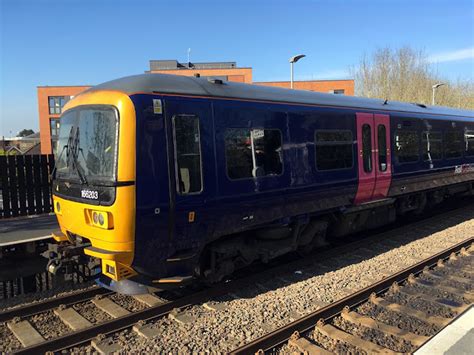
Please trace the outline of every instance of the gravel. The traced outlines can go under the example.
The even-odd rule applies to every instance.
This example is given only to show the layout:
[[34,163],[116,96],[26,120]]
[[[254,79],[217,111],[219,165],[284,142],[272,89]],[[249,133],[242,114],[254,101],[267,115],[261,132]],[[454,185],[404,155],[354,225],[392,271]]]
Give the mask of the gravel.
[[355,325],[345,320],[341,317],[336,317],[333,322],[333,325],[349,333],[359,337],[365,340],[375,343],[385,348],[390,349],[397,352],[401,352],[405,353],[412,352],[415,348],[412,344],[404,340],[391,335],[388,335],[380,331],[373,329],[361,326]]
[[144,309],[148,307],[144,304],[134,299],[133,297],[121,294],[114,294],[110,296],[107,297],[117,304],[131,312],[136,312]]
[[81,291],[85,291],[97,286],[93,281],[79,284],[67,283],[55,286],[53,289],[32,293],[25,294],[17,296],[14,298],[0,300],[0,311],[2,311],[35,303],[67,295],[73,293]]
[[61,321],[51,310],[47,312],[36,315],[27,318],[32,326],[47,340],[66,334],[73,331]]
[[386,324],[406,330],[419,335],[432,336],[441,329],[435,325],[427,323],[420,319],[382,308],[369,302],[358,307],[357,312],[363,315],[370,317]]
[[19,342],[13,334],[8,328],[6,324],[7,323],[0,323],[0,353],[11,353],[13,350],[18,349],[22,347],[21,343]]
[[387,301],[404,305],[411,308],[422,311],[431,316],[435,316],[447,318],[452,318],[457,315],[455,312],[446,307],[442,305],[433,303],[425,300],[419,296],[412,297],[408,297],[403,294],[398,293],[388,292],[384,297]]
[[83,302],[72,305],[73,310],[74,309],[81,315],[91,323],[95,324],[107,321],[112,319],[112,317],[106,313],[99,309],[91,302]]

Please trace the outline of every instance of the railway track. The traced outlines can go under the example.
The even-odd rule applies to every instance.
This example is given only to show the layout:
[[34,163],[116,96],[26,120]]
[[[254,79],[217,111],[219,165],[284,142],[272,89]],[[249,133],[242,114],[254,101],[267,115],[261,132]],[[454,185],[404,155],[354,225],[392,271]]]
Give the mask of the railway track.
[[[110,336],[126,329],[131,329],[142,337],[149,338],[153,336],[153,330],[149,327],[150,323],[164,317],[174,317],[178,319],[182,309],[236,292],[248,285],[270,279],[275,275],[293,268],[303,268],[309,265],[313,265],[320,260],[330,260],[376,242],[390,245],[389,234],[396,233],[396,229],[317,252],[305,258],[265,269],[254,274],[250,277],[246,276],[214,287],[186,294],[170,301],[151,296],[146,300],[138,298],[134,299],[137,303],[141,303],[143,307],[132,311],[125,309],[113,299],[114,295],[102,289],[92,289],[89,294],[79,294],[69,295],[61,299],[53,299],[49,301],[11,310],[0,314],[0,323],[5,322],[21,343],[21,348],[17,347],[15,351],[20,354],[37,353],[53,351],[91,344],[96,350],[107,352],[116,350],[118,345],[111,340]],[[53,338],[38,337],[30,320],[42,312],[51,312],[63,323],[64,331],[57,333]],[[108,313],[108,318],[97,323],[85,322],[81,319],[80,314],[74,306],[81,302],[88,304],[99,312]],[[440,215],[409,224],[410,228],[418,228],[425,224],[430,224],[430,220],[440,218]],[[450,210],[444,217],[458,213]]]
[[451,320],[474,304],[474,291],[471,286],[474,279],[473,246],[474,238],[470,237],[465,241],[445,250],[334,303],[320,309],[245,345],[233,351],[232,354],[272,353],[296,351],[309,354],[324,354],[346,352],[363,353],[386,352],[413,352],[431,338],[423,333],[423,327],[433,327],[439,330],[448,324]]

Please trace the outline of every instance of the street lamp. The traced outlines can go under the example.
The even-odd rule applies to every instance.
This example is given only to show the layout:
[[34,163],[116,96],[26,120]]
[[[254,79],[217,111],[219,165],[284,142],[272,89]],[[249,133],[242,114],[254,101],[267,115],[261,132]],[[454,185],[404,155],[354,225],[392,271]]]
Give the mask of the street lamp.
[[435,93],[436,89],[440,87],[441,86],[446,85],[443,83],[438,83],[432,86],[432,104],[434,107],[435,103]]
[[293,89],[294,74],[293,67],[294,63],[295,63],[302,58],[306,56],[303,54],[299,54],[294,56],[289,59],[290,64],[291,78],[291,89]]

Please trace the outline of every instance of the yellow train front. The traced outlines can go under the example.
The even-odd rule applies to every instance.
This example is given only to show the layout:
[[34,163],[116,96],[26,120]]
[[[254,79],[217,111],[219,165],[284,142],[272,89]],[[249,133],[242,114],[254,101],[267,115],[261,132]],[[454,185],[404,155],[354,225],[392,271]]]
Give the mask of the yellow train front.
[[66,105],[61,120],[60,133],[56,149],[56,163],[52,183],[54,208],[61,230],[61,234],[53,234],[53,238],[60,244],[51,246],[49,254],[50,260],[48,268],[51,272],[71,271],[84,254],[95,258],[101,265],[101,272],[112,282],[131,277],[137,273],[131,268],[134,254],[135,212],[135,154],[134,150],[136,121],[134,105],[127,94],[112,90],[99,90],[89,91],[80,95]]

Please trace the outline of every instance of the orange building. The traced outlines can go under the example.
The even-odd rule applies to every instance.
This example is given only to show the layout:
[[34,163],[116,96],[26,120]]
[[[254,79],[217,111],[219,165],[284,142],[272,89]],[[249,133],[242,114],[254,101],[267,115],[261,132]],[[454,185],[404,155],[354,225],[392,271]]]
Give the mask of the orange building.
[[[294,89],[301,90],[306,90],[318,92],[349,95],[354,96],[354,80],[312,80],[310,81],[294,81],[293,84]],[[253,82],[254,85],[258,85],[279,87],[291,89],[291,81],[277,81],[275,82]]]
[[53,145],[57,138],[59,130],[59,118],[65,103],[75,96],[91,87],[92,86],[38,86],[37,88],[38,104],[41,151],[42,154],[51,154],[53,147]]
[[[258,85],[271,86],[290,88],[290,81],[262,82],[252,82],[252,67],[238,67],[236,62],[179,63],[177,60],[150,60],[150,69],[144,73],[158,73],[190,76],[211,77],[227,81],[239,82]],[[57,138],[59,127],[59,117],[62,111],[62,107],[68,100],[91,87],[92,86],[37,86],[38,96],[39,122],[40,129],[41,151],[42,154],[50,154]],[[354,95],[354,80],[312,80],[310,81],[294,81],[294,87],[295,89],[337,94]]]

